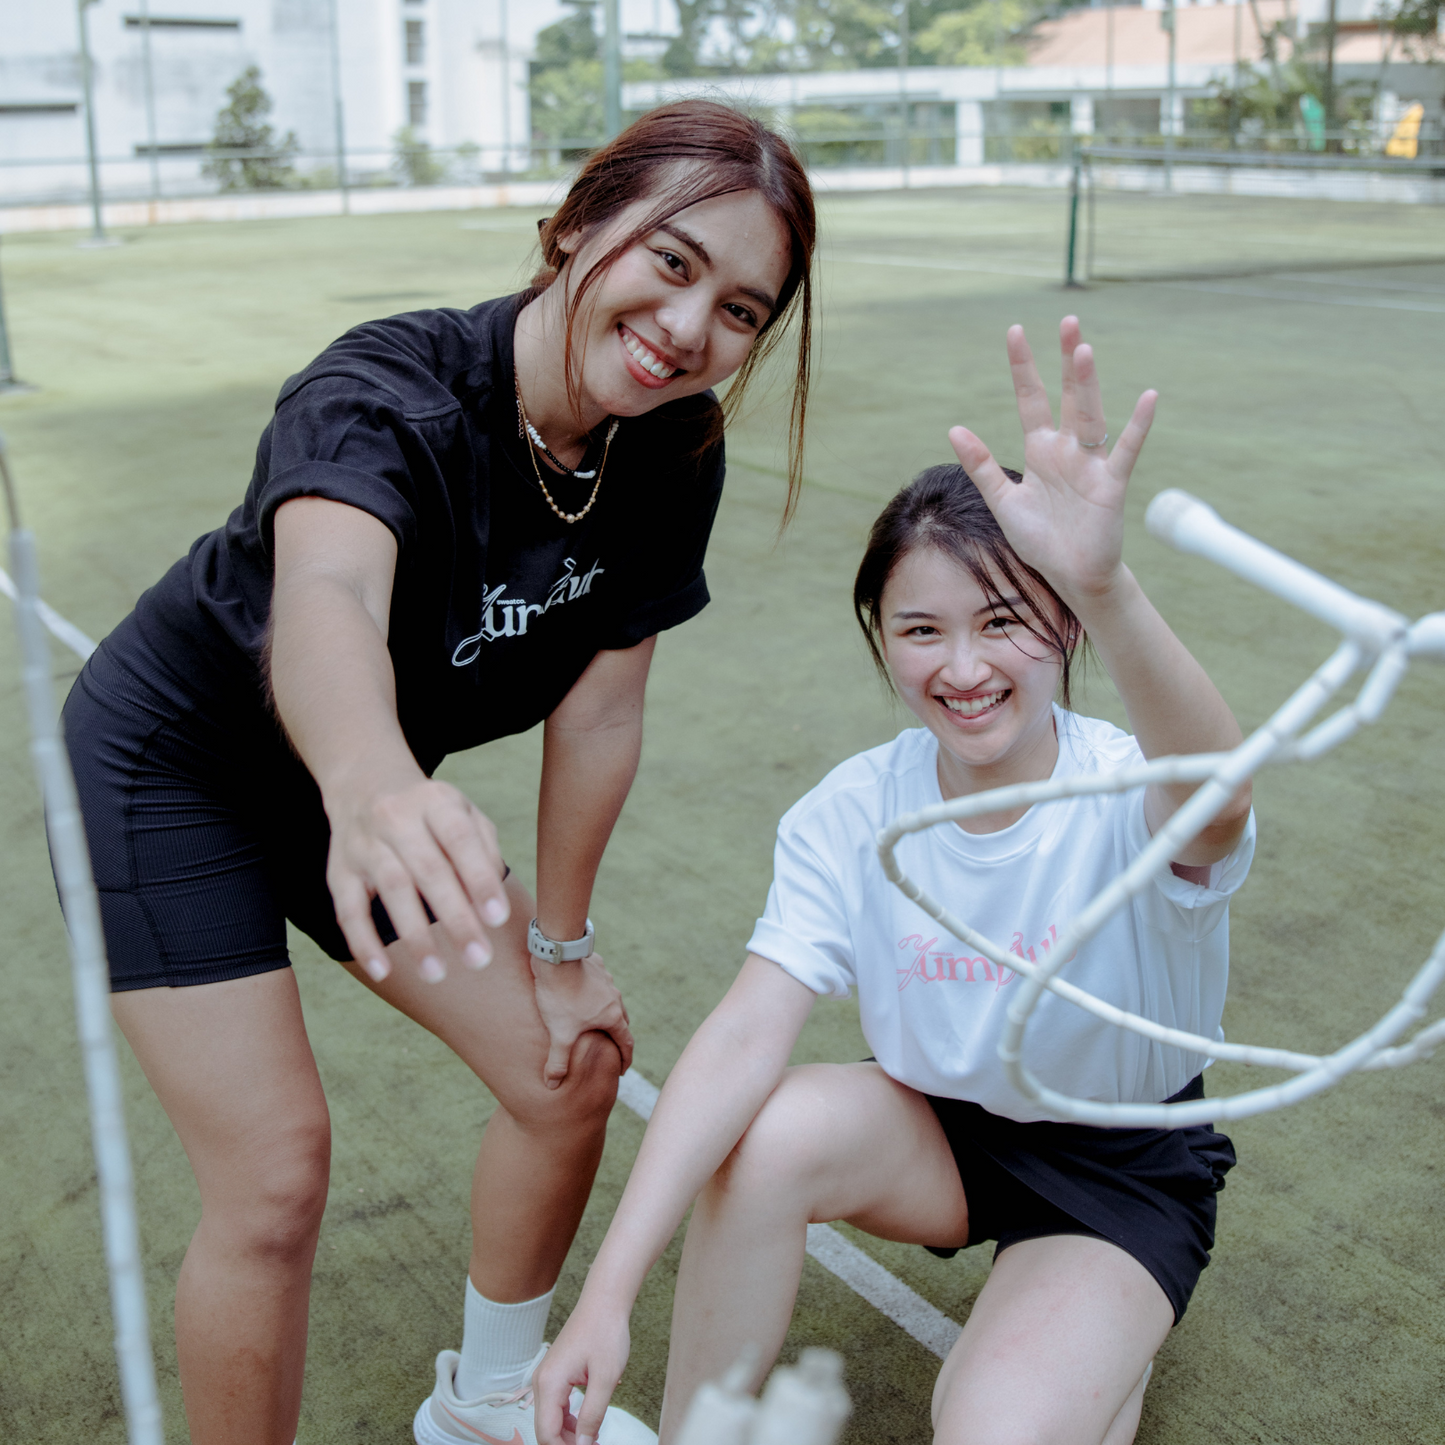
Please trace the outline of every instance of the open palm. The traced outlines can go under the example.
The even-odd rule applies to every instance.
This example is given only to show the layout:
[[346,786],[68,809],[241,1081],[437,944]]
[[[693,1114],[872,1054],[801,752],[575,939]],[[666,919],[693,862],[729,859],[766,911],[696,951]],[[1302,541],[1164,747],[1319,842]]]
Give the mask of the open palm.
[[1007,346],[1024,439],[1024,479],[1012,483],[984,443],[965,427],[954,427],[948,435],[957,457],[979,489],[1017,555],[1044,575],[1065,599],[1103,592],[1114,582],[1121,564],[1124,501],[1129,479],[1153,420],[1157,392],[1145,391],[1112,451],[1100,444],[1107,436],[1092,348],[1082,343],[1079,319],[1070,315],[1061,322],[1062,402],[1059,423],[1055,427],[1049,398],[1021,326],[1009,328]]

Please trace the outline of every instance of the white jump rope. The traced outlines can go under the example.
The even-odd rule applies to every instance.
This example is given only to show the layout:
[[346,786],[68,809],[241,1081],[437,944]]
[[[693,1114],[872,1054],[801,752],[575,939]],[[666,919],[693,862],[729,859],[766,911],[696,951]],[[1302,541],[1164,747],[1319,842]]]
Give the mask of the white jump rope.
[[[1354,1071],[1399,1067],[1429,1055],[1445,1037],[1443,1018],[1397,1048],[1394,1042],[1420,1019],[1445,974],[1445,934],[1394,1006],[1368,1031],[1327,1056],[1226,1043],[1161,1025],[1103,1001],[1057,976],[1065,961],[1214,818],[1240,784],[1267,763],[1315,759],[1380,716],[1414,657],[1445,661],[1445,613],[1428,614],[1412,625],[1390,609],[1355,595],[1223,522],[1211,508],[1179,490],[1157,495],[1145,516],[1150,532],[1176,547],[1206,557],[1337,628],[1344,640],[1324,665],[1258,730],[1230,753],[1163,759],[1092,779],[1065,778],[992,790],[900,817],[878,835],[878,849],[886,876],[953,935],[1023,978],[998,1050],[1012,1085],[1059,1117],[1102,1126],[1177,1127],[1275,1110],[1324,1090]],[[60,739],[46,630],[61,621],[40,599],[34,536],[21,525],[2,436],[0,466],[10,520],[10,553],[31,742],[68,930],[129,1445],[163,1445],[137,1232],[132,1171],[109,1013],[108,976],[96,891],[72,773]],[[1024,959],[969,927],[905,876],[893,852],[902,836],[962,818],[1091,793],[1128,791],[1154,782],[1203,782],[1128,869],[1067,924],[1043,962]],[[1107,1104],[1066,1096],[1044,1086],[1021,1061],[1027,1025],[1046,988],[1107,1022],[1164,1044],[1206,1056],[1294,1071],[1295,1079],[1249,1092],[1175,1104]],[[697,1393],[679,1445],[833,1445],[849,1410],[836,1355],[806,1350],[797,1369],[775,1371],[761,1404],[744,1393],[747,1363]],[[1364,665],[1368,675],[1353,701],[1300,737],[1302,729]]]
[[[998,1050],[1011,1085],[1054,1117],[1098,1126],[1175,1128],[1276,1110],[1325,1090],[1353,1071],[1399,1067],[1427,1056],[1445,1039],[1445,1018],[1437,1021],[1400,1047],[1392,1046],[1420,1019],[1445,974],[1445,933],[1395,1005],[1371,1029],[1324,1056],[1219,1041],[1165,1026],[1105,1002],[1058,976],[1066,960],[1096,934],[1111,914],[1140,892],[1220,812],[1239,785],[1268,763],[1312,760],[1379,718],[1415,657],[1445,661],[1445,613],[1429,614],[1413,624],[1379,603],[1363,599],[1223,522],[1211,508],[1179,490],[1156,495],[1145,516],[1151,534],[1181,550],[1201,555],[1335,627],[1344,638],[1334,653],[1268,722],[1230,752],[1161,759],[1097,777],[1062,778],[995,789],[901,816],[877,835],[878,851],[886,876],[952,935],[1022,978]],[[896,861],[895,846],[907,834],[970,817],[1095,793],[1123,792],[1153,783],[1196,782],[1203,784],[1126,870],[1060,930],[1056,944],[1037,962],[1009,951],[972,928],[910,879]],[[1027,1027],[1046,989],[1105,1021],[1155,1041],[1204,1056],[1292,1071],[1294,1079],[1234,1095],[1170,1104],[1103,1103],[1065,1095],[1045,1086],[1022,1061]],[[1301,736],[1303,730],[1361,667],[1367,676],[1353,700]]]
[[129,1445],[162,1445],[163,1435],[149,1331],[135,1210],[133,1177],[110,1014],[108,972],[98,902],[72,770],[60,738],[44,612],[54,617],[41,601],[34,535],[22,527],[4,442],[0,436],[0,466],[10,525],[9,545],[32,755],[42,792],[52,857],[68,931],[77,1020],[89,1106],[117,1355]]

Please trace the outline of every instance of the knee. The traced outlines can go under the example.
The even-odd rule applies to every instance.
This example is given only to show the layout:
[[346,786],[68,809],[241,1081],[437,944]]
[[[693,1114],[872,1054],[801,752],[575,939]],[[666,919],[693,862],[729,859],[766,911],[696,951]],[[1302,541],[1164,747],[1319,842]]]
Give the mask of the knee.
[[209,1216],[227,1237],[233,1249],[255,1259],[284,1264],[311,1259],[328,1199],[330,1138],[328,1122],[324,1119],[290,1124],[236,1160],[224,1180],[212,1180],[203,1190],[203,1221]]
[[735,1195],[763,1191],[779,1199],[807,1200],[813,1184],[822,1178],[832,1159],[819,1126],[817,1089],[812,1067],[790,1068],[715,1176],[710,1188]]
[[592,1030],[579,1037],[572,1049],[567,1075],[556,1089],[547,1089],[539,1073],[521,1091],[506,1098],[506,1109],[520,1126],[530,1131],[597,1132],[604,1128],[617,1097],[618,1082],[623,1071],[621,1054],[610,1036]]

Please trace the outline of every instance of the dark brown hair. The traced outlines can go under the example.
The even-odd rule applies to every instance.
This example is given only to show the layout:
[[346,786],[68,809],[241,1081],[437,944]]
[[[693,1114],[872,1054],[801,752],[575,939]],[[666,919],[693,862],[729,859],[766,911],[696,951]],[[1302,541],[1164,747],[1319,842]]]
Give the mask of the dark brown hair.
[[615,261],[665,220],[690,206],[727,194],[755,190],[768,203],[788,236],[791,263],[776,306],[728,389],[718,427],[738,413],[750,381],[781,339],[791,310],[797,314],[797,356],[790,413],[788,479],[784,526],[795,512],[802,483],[802,459],[810,370],[813,303],[811,273],[817,227],[812,193],[804,168],[788,142],[753,118],[715,101],[689,100],[662,106],[645,114],[587,160],[556,213],[540,226],[543,267],[532,280],[534,291],[544,290],[554,281],[569,257],[559,243],[575,234],[584,240],[634,202],[649,199],[655,203],[577,282],[567,307],[565,363],[570,401],[580,409],[573,363],[573,329],[584,299]]
[[[1059,694],[1064,707],[1071,706],[1072,665],[1077,651],[1086,641],[1080,622],[1041,573],[1018,558],[972,479],[958,464],[941,464],[926,469],[890,501],[873,525],[854,584],[854,609],[876,667],[892,683],[879,643],[882,632],[882,595],[894,570],[913,550],[934,547],[964,566],[990,601],[1018,618],[1023,627],[1059,659],[1061,667]],[[1006,607],[994,575],[1005,580],[1013,595],[1023,600],[1023,609]],[[1006,474],[1015,484],[1022,480],[1020,473],[1004,468]]]

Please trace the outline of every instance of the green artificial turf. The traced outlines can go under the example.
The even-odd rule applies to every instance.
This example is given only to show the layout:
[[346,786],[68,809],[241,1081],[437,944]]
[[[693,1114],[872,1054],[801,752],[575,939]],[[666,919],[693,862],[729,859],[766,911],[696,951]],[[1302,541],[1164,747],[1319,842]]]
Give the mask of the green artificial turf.
[[[917,468],[948,457],[945,427],[966,421],[1009,460],[1021,451],[1001,342],[1008,323],[1024,321],[1053,375],[1052,332],[1063,309],[1077,309],[1099,354],[1112,431],[1146,384],[1162,391],[1158,423],[1136,477],[1126,555],[1163,612],[1216,678],[1247,728],[1263,719],[1331,648],[1325,628],[1201,562],[1169,553],[1142,532],[1144,503],[1165,485],[1196,492],[1239,526],[1408,615],[1445,607],[1439,368],[1445,265],[1353,274],[1322,284],[1276,278],[1058,290],[1065,204],[1059,194],[975,191],[837,198],[824,203],[823,311],[803,510],[779,545],[779,407],[761,403],[730,438],[729,485],[707,564],[714,605],[659,645],[642,770],[602,870],[593,911],[603,949],[629,999],[641,1072],[660,1084],[696,1024],[727,987],[767,887],[776,818],[836,762],[905,725],[873,679],[849,612],[850,578],[872,515]],[[7,237],[2,258],[17,371],[40,390],[0,398],[0,411],[51,604],[95,637],[240,497],[278,385],[351,322],[391,311],[472,302],[514,287],[524,275],[532,212],[327,219],[138,230],[113,250],[79,250],[69,234]],[[1359,1078],[1306,1105],[1232,1126],[1241,1161],[1221,1199],[1218,1249],[1185,1320],[1162,1349],[1138,1438],[1149,1445],[1371,1445],[1443,1440],[1445,1062]],[[316,1269],[302,1443],[405,1441],[436,1351],[459,1340],[471,1159],[490,1100],[454,1057],[297,938],[294,957],[335,1127],[332,1191]],[[0,1290],[0,1440],[42,1445],[123,1439],[65,948],[25,746],[14,643],[0,631],[0,893],[7,925],[0,949]],[[1232,1038],[1318,1051],[1341,1042],[1383,1013],[1445,925],[1442,672],[1420,665],[1378,726],[1319,763],[1260,779],[1258,861],[1233,910],[1234,966],[1226,1026]],[[843,1350],[856,1410],[849,1442],[925,1442],[933,1357],[810,1261],[788,1350],[823,1341]],[[122,1048],[152,1314],[170,1441],[185,1440],[170,1335],[170,1292],[199,1204],[170,1126]],[[450,760],[443,767],[497,821],[509,862],[529,873],[538,738],[524,735]],[[676,1248],[649,1279],[633,1322],[633,1362],[618,1399],[656,1423]],[[988,1269],[985,1249],[948,1261],[847,1233],[944,1312],[962,1320]],[[595,1194],[559,1288],[553,1330],[573,1301],[623,1184],[642,1126],[619,1108]],[[1253,228],[1326,252],[1329,226],[1354,245],[1363,210],[1260,202]],[[852,1060],[865,1051],[851,1004],[817,1007],[797,1057]],[[1439,212],[1373,208],[1375,222],[1439,242]],[[1214,1093],[1250,1086],[1250,1071],[1221,1064],[1209,1076]],[[1096,674],[1082,705],[1117,719],[1118,702]],[[681,918],[698,945],[683,955],[661,943]],[[1161,231],[1191,227],[1199,201],[1162,216]]]

